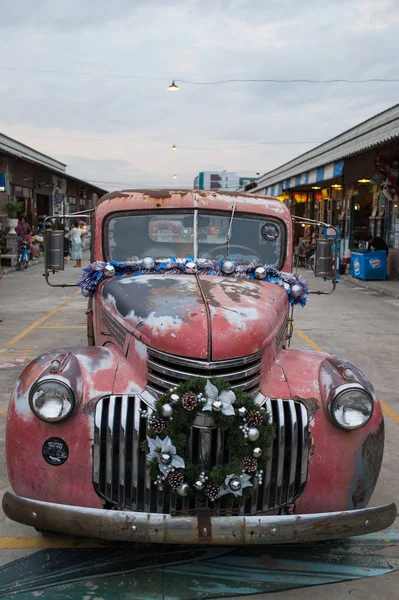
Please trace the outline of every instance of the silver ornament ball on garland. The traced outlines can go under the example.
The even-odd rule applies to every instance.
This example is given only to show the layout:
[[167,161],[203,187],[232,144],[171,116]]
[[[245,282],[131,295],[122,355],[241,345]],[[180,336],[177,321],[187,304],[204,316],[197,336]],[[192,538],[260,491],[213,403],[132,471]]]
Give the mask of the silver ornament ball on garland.
[[249,441],[256,441],[259,437],[260,433],[258,429],[254,427],[251,427],[248,431],[248,437]]
[[173,405],[175,405],[179,403],[180,399],[179,395],[175,393],[173,393],[170,397],[170,403]]
[[231,479],[228,485],[233,492],[236,492],[240,490],[241,488],[241,483],[239,479],[238,478],[235,478]]
[[255,278],[261,280],[265,278],[266,274],[266,269],[263,267],[259,267],[255,269]]
[[104,268],[104,276],[107,277],[111,277],[115,275],[115,270],[114,266],[108,263],[107,263]]
[[257,447],[253,450],[252,455],[255,459],[257,459],[261,458],[263,453],[261,448],[259,447]]
[[160,462],[165,465],[166,465],[170,464],[172,460],[172,456],[170,454],[166,453],[162,453],[160,457]]
[[155,264],[154,259],[151,257],[145,257],[142,261],[141,266],[142,264],[142,269],[147,270],[149,270],[153,268]]
[[168,403],[166,403],[162,405],[162,416],[166,418],[170,418],[172,416],[173,412],[173,407]]
[[202,491],[204,489],[205,485],[203,481],[201,480],[197,480],[194,484],[194,488],[198,491]]
[[179,496],[183,497],[187,496],[189,491],[189,487],[190,487],[188,483],[184,482],[176,491]]
[[230,274],[234,272],[235,268],[235,264],[231,261],[229,260],[227,260],[223,262],[221,266],[222,271],[226,274]]
[[223,407],[222,402],[215,400],[212,404],[212,410],[216,412],[221,412]]
[[297,284],[294,284],[291,289],[291,296],[293,296],[295,298],[299,297],[301,295],[302,291],[301,287]]
[[195,263],[190,261],[190,262],[187,263],[185,267],[185,272],[188,274],[195,274],[197,271],[197,267]]
[[243,418],[246,416],[248,411],[247,410],[245,407],[240,407],[238,410],[239,416]]

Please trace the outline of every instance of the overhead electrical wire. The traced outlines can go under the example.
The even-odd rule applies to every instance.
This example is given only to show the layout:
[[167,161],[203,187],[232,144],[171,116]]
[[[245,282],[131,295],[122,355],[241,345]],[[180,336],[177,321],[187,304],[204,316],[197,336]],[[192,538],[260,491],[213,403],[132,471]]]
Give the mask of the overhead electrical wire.
[[[223,85],[233,83],[273,83],[282,84],[303,83],[321,85],[339,83],[351,84],[382,83],[395,83],[399,82],[399,78],[380,78],[358,79],[349,79],[341,78],[320,80],[312,79],[285,79],[263,78],[236,78],[223,80],[209,81],[198,81],[179,79],[173,81],[190,85]],[[101,73],[69,70],[49,69],[25,68],[0,66],[0,71],[41,73],[52,74],[75,75],[99,77],[110,78],[108,77],[127,79],[162,81],[170,81],[165,77],[157,77],[142,75],[138,75],[111,73]]]

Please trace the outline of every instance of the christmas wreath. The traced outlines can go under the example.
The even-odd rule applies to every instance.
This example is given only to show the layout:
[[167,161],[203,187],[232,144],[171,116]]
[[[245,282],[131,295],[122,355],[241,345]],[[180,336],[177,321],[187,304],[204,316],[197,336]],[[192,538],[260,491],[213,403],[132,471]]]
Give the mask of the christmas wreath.
[[[193,378],[159,397],[152,414],[142,409],[141,415],[148,420],[148,434],[142,448],[147,454],[147,468],[154,484],[160,489],[169,488],[175,491],[181,496],[197,496],[206,497],[211,501],[216,501],[225,496],[228,504],[241,501],[255,486],[262,484],[264,470],[267,463],[269,449],[274,437],[274,427],[270,422],[268,411],[256,404],[250,394],[240,391],[233,391],[225,378],[214,378],[207,380],[200,378]],[[214,424],[225,432],[226,447],[228,459],[222,464],[217,464],[208,472],[202,464],[193,464],[188,454],[186,444],[188,430],[200,414],[210,417],[210,425]]]

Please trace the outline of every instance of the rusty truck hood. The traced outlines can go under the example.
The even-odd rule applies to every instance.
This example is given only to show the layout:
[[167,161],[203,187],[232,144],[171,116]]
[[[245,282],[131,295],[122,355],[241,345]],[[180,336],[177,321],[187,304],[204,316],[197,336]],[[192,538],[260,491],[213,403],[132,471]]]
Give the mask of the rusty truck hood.
[[139,332],[144,342],[158,350],[181,356],[207,360],[222,360],[252,354],[264,348],[275,335],[286,313],[288,297],[285,291],[272,283],[224,277],[183,275],[145,275],[136,277],[116,278],[105,282],[102,288],[102,297],[105,305],[130,332]]

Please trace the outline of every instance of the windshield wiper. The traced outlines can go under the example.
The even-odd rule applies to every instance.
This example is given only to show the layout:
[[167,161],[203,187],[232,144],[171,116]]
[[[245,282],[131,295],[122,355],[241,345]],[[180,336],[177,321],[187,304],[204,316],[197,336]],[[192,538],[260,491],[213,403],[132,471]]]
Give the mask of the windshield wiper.
[[236,207],[236,204],[233,204],[232,211],[230,219],[229,226],[227,234],[226,244],[227,250],[227,258],[229,258],[229,244],[231,237],[232,229],[232,225],[235,211]]

